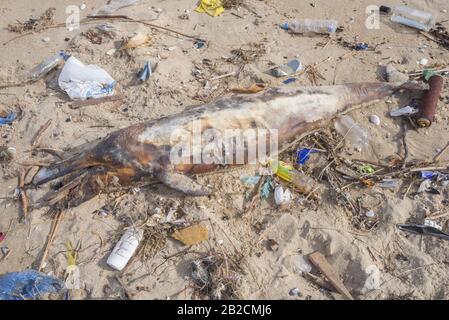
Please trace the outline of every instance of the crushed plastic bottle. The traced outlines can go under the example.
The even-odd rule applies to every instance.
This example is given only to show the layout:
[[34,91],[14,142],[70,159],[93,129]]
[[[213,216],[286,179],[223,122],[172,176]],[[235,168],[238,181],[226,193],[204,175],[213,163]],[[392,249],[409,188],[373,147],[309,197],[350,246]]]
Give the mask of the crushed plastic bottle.
[[434,25],[436,20],[434,16],[430,13],[426,12],[406,6],[398,6],[394,8],[393,13],[391,17],[391,21],[412,27],[421,30],[428,32]]
[[291,183],[295,188],[295,189],[301,193],[309,193],[315,185],[315,181],[311,178],[295,169],[290,165],[282,161],[275,161],[271,163],[272,170],[277,176],[283,180]]
[[67,59],[67,55],[64,51],[60,51],[60,52],[50,57],[29,71],[29,75],[28,73],[29,78],[33,81],[37,81],[59,65],[63,60]]
[[352,146],[356,149],[360,151],[368,145],[369,141],[369,136],[367,131],[361,127],[349,116],[343,115],[336,119],[334,124],[335,130],[343,136],[344,136],[347,141],[349,141]]
[[330,34],[335,33],[338,27],[338,22],[334,20],[319,20],[305,19],[299,20],[293,22],[281,24],[282,29],[295,33],[302,34],[307,33]]

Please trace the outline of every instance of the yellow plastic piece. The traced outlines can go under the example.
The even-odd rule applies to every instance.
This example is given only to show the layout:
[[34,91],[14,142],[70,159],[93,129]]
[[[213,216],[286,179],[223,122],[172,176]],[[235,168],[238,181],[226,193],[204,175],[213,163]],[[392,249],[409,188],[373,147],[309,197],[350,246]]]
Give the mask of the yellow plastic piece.
[[196,9],[195,11],[201,13],[206,13],[209,15],[214,17],[218,16],[224,12],[223,4],[223,0],[201,0],[199,5]]

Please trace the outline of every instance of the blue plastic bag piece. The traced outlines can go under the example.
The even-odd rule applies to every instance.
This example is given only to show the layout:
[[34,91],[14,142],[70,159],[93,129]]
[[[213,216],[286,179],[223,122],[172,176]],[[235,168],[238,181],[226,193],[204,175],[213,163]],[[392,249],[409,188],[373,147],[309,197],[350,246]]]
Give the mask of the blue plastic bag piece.
[[305,164],[307,160],[309,160],[311,152],[312,153],[314,153],[318,152],[317,150],[305,148],[302,148],[297,151],[296,160],[297,158],[297,164],[303,165]]
[[296,81],[298,79],[296,78],[289,78],[283,81],[284,84],[288,84]]
[[198,40],[194,42],[194,44],[197,49],[199,49],[205,46],[205,42],[201,41],[198,41]]
[[59,53],[60,56],[63,57],[63,58],[66,62],[70,57],[70,55],[65,52],[61,50]]
[[144,81],[148,80],[152,73],[149,62],[146,62],[143,69],[140,71],[139,76],[139,80],[143,82]]
[[0,117],[0,125],[11,124],[17,117],[17,116],[14,112],[10,112],[6,117]]
[[289,24],[287,23],[283,23],[285,24],[281,24],[280,27],[285,30],[288,31],[289,29]]
[[60,280],[37,271],[33,270],[26,270],[22,272],[11,272],[0,276],[0,300],[16,300],[33,299],[37,298],[44,293],[58,293],[65,289],[65,284]]
[[267,199],[269,196],[272,190],[274,190],[274,186],[272,181],[271,178],[268,178],[265,182],[261,189],[260,194],[262,199]]
[[362,43],[364,42],[356,44],[355,48],[357,51],[361,51],[366,50],[370,47],[369,46],[367,43]]
[[421,178],[424,179],[431,179],[439,174],[437,173],[439,172],[427,171],[421,171]]

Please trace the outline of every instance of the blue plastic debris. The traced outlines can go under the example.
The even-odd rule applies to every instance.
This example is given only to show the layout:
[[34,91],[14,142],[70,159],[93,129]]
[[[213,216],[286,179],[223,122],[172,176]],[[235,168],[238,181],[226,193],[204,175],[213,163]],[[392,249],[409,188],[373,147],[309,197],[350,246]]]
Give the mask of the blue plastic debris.
[[305,148],[302,148],[297,151],[296,159],[297,163],[297,164],[304,165],[309,158],[311,153],[315,153],[318,152],[317,150]]
[[17,117],[17,116],[14,112],[10,112],[6,117],[0,117],[0,125],[11,124]]
[[281,24],[280,27],[284,30],[288,31],[289,29],[289,24],[287,23],[283,23],[285,24]]
[[197,40],[194,42],[195,47],[198,49],[199,49],[205,46],[205,42]]
[[267,199],[272,191],[274,190],[274,186],[271,178],[267,178],[267,179],[261,189],[260,194],[260,195],[262,199]]
[[139,78],[139,80],[143,82],[148,80],[152,73],[151,66],[149,62],[147,61],[144,66],[142,70],[140,71],[138,76]]
[[421,178],[424,179],[431,179],[439,174],[437,173],[439,172],[427,171],[421,171]]
[[289,78],[285,80],[284,79],[283,84],[288,84],[296,81],[298,79],[296,78]]
[[367,50],[369,47],[370,46],[366,43],[363,42],[361,43],[356,44],[355,49],[355,50],[360,51]]
[[57,293],[65,290],[65,284],[60,280],[34,270],[27,270],[22,272],[11,272],[0,276],[0,300],[14,300],[37,299],[41,294],[48,293]]

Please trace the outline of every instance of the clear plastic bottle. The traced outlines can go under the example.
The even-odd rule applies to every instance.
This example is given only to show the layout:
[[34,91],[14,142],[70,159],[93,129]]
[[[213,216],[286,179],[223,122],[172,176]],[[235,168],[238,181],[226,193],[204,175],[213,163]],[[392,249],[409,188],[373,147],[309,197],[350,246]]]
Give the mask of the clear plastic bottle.
[[29,76],[32,81],[36,81],[42,77],[47,74],[61,63],[67,56],[64,51],[60,51],[60,52],[50,57],[29,71]]
[[290,182],[294,186],[295,190],[301,193],[305,194],[310,192],[315,185],[315,181],[311,178],[295,169],[290,165],[282,161],[273,161],[271,164],[271,168],[274,173],[280,178],[285,181]]
[[369,141],[369,136],[367,131],[361,127],[349,116],[343,115],[336,119],[334,124],[335,130],[348,140],[355,149],[360,150],[364,148],[368,145]]
[[394,8],[393,13],[391,17],[391,21],[399,23],[411,27],[428,32],[434,25],[436,20],[434,16],[430,13],[419,10],[405,6],[398,6]]
[[289,30],[293,33],[309,33],[330,34],[335,33],[338,27],[338,22],[334,20],[320,20],[305,19],[287,23],[281,24],[281,28],[285,30]]

